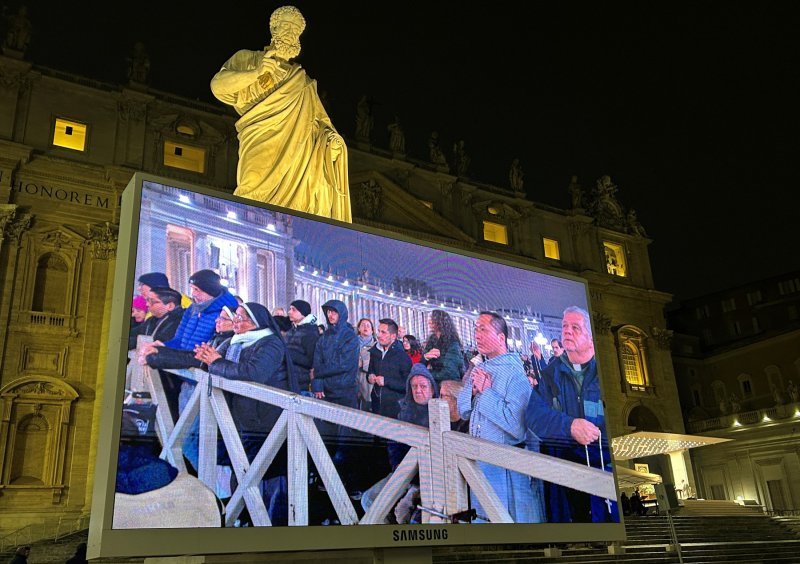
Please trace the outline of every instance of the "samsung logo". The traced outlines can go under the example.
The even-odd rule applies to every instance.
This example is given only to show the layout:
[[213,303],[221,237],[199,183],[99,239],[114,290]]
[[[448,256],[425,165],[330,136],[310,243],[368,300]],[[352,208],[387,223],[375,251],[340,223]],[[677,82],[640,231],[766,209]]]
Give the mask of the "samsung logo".
[[448,533],[447,529],[422,529],[418,530],[414,529],[408,530],[394,530],[392,534],[393,541],[397,542],[404,541],[418,541],[423,542],[427,541],[444,540],[448,539]]

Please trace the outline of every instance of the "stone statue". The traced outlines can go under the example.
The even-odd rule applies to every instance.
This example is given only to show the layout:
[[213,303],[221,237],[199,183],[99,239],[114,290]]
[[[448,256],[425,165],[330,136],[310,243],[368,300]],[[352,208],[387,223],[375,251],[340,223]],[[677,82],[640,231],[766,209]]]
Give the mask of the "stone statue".
[[387,129],[388,129],[390,137],[389,141],[391,152],[399,154],[405,154],[405,135],[398,116],[395,116],[394,122],[388,125]]
[[236,195],[305,212],[349,222],[352,218],[348,179],[347,147],[330,120],[317,92],[316,81],[310,78],[300,65],[290,61],[300,53],[300,36],[305,27],[305,19],[295,6],[281,6],[272,13],[269,24],[272,41],[263,51],[239,50],[223,64],[222,68],[211,80],[211,91],[217,99],[232,106],[241,117],[236,123],[239,145]]
[[360,99],[357,106],[355,135],[357,140],[369,143],[371,132],[373,127],[372,106],[371,102],[365,93]]
[[27,49],[30,43],[32,32],[32,25],[28,17],[27,5],[20,5],[15,15],[5,17],[6,23],[6,34],[4,40],[3,46],[10,49],[24,53]]
[[147,84],[150,67],[150,61],[145,46],[142,42],[136,42],[134,46],[132,56],[128,58],[128,77],[129,81],[143,84]]
[[572,209],[578,210],[579,209],[583,209],[583,191],[578,181],[577,176],[573,175],[570,182],[568,189],[570,194],[571,199],[571,203]]
[[433,164],[447,168],[449,168],[448,164],[439,144],[439,136],[437,131],[433,131],[429,139],[428,144],[430,152],[430,159]]
[[800,399],[800,391],[796,385],[794,384],[792,380],[789,380],[787,386],[787,392],[789,399],[792,403],[797,403]]
[[603,175],[597,180],[594,192],[594,199],[589,208],[599,226],[627,231],[626,219],[623,213],[622,209],[615,196],[617,191],[617,187],[608,175]]
[[775,384],[771,384],[771,390],[773,398],[775,405],[781,405],[785,403],[785,399],[782,392]]
[[630,209],[627,214],[626,219],[627,224],[630,233],[643,237],[648,237],[643,227],[639,221],[635,209]]
[[519,158],[514,158],[509,171],[509,181],[511,189],[515,192],[524,192],[523,181],[524,174],[520,163]]
[[454,165],[458,176],[466,176],[471,163],[471,159],[465,150],[465,144],[464,139],[454,143],[453,151]]

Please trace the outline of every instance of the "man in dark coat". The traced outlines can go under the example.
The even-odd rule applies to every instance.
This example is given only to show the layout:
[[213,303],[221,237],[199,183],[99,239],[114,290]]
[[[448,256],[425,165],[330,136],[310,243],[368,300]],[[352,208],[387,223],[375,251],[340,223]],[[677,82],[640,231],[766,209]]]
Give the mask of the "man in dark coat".
[[173,338],[182,319],[183,311],[181,304],[181,294],[175,290],[167,287],[155,287],[148,291],[145,297],[151,314],[143,323],[132,329],[129,335],[128,347],[130,351],[136,348],[139,335],[151,336],[154,340],[167,341]]
[[[195,358],[208,365],[209,373],[226,379],[256,382],[281,389],[297,392],[298,387],[280,331],[266,307],[252,301],[238,306],[234,320],[234,336],[216,349],[206,343],[197,347]],[[282,408],[244,396],[226,393],[226,398],[235,424],[248,459],[252,463],[261,446],[280,416]],[[279,453],[267,471],[262,482],[262,493],[272,525],[288,525],[288,491],[285,446]]]
[[[355,330],[348,322],[348,310],[341,300],[328,300],[322,307],[327,323],[327,327],[316,344],[313,367],[314,375],[311,385],[311,390],[316,398],[346,407],[357,408],[357,380],[359,353],[359,343]],[[353,433],[349,428],[317,419],[317,427],[330,453],[344,483],[354,495],[358,495],[353,484],[355,472],[355,461],[351,446]]]
[[317,326],[317,317],[311,313],[311,307],[309,303],[303,300],[294,300],[288,308],[288,318],[293,323],[286,336],[287,346],[296,370],[300,391],[309,391],[311,381],[310,371],[313,366],[315,349],[320,336]]
[[[611,471],[610,442],[605,427],[604,407],[601,396],[601,384],[598,376],[589,314],[581,308],[573,306],[565,309],[562,321],[562,340],[565,352],[544,370],[537,391],[531,394],[526,413],[527,429],[541,440],[541,453],[586,465],[588,457],[592,467]],[[609,501],[580,491],[546,482],[548,522],[619,522],[617,501]]]
[[370,356],[368,382],[373,385],[371,396],[372,412],[388,417],[396,418],[400,408],[399,403],[406,391],[406,384],[412,364],[409,357],[398,340],[398,325],[391,319],[379,319],[377,338],[377,342],[370,350]]

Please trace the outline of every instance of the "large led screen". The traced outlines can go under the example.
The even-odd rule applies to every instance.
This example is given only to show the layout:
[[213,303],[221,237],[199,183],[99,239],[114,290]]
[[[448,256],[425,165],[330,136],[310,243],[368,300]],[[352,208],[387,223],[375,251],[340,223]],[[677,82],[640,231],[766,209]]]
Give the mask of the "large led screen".
[[104,556],[185,554],[461,544],[621,540],[625,534],[620,519],[585,282],[467,251],[418,242],[388,232],[322,219],[138,173],[124,192],[109,341],[103,427],[90,544],[93,554]]

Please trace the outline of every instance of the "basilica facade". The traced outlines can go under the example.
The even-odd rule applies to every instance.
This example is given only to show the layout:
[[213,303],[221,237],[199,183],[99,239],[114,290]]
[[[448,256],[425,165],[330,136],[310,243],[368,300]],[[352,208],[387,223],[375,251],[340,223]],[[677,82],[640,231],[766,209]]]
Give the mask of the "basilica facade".
[[[42,67],[10,52],[0,57],[0,398],[0,534],[29,524],[89,514],[105,368],[122,191],[137,171],[229,195],[235,187],[237,156],[235,116],[226,108],[155,91],[134,79],[127,85],[105,83]],[[493,186],[467,178],[443,164],[408,157],[397,138],[390,149],[355,140],[349,147],[349,178],[354,226],[382,229],[421,241],[586,281],[605,400],[609,434],[614,438],[636,430],[685,432],[672,365],[664,308],[672,297],[654,287],[648,253],[649,239],[631,211],[626,210],[611,178],[600,174],[583,188],[577,178],[547,190],[569,190],[572,208],[559,209],[531,200],[516,186]],[[273,309],[300,297],[317,306],[348,284],[355,317],[393,315],[411,332],[425,333],[426,318],[404,298],[432,298],[402,281],[374,279],[365,271],[349,279],[296,252],[286,216],[240,218],[243,228],[235,235],[203,226],[169,222],[154,210],[140,237],[164,241],[169,255],[146,257],[149,268],[165,271],[178,290],[187,292],[190,271],[213,267],[230,284]],[[559,337],[560,318],[551,312],[509,311],[512,347],[524,352],[532,339]],[[472,344],[469,303],[441,303],[457,320],[466,345]],[[670,466],[659,468],[670,482]]]

